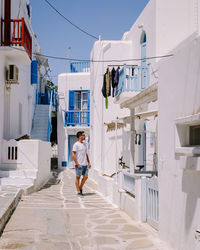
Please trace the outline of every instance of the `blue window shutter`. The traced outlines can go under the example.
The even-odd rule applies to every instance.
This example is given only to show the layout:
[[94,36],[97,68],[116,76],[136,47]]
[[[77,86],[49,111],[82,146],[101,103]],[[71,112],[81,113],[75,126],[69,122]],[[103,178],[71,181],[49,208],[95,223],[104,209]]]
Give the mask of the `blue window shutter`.
[[74,91],[73,90],[69,90],[69,110],[74,110]]
[[88,89],[88,112],[90,109],[90,91]]
[[38,61],[37,60],[33,60],[31,63],[31,84],[37,84],[38,82]]
[[[90,92],[88,89],[88,109],[87,107],[88,111],[91,111],[90,110]],[[87,114],[87,124],[89,127],[90,123],[90,112],[89,112]]]

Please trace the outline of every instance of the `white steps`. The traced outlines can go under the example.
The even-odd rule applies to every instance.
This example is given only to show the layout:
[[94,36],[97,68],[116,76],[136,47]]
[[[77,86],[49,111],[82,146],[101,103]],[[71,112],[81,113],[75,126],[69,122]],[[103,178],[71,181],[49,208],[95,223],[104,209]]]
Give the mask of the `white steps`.
[[8,177],[4,178],[0,178],[0,185],[1,185],[5,186],[3,185],[19,186],[27,185],[30,186],[34,185],[34,180],[30,178],[26,178],[14,177],[15,178],[11,177]]
[[27,170],[12,170],[4,171],[0,170],[0,178],[10,177],[13,178],[17,177],[28,178],[36,178],[37,174],[37,171],[33,170],[25,169]]
[[[29,187],[33,186],[35,181],[37,177],[37,172],[36,170],[28,169],[22,169],[24,170],[0,170],[0,185],[3,186],[15,186],[19,187],[26,186],[26,188]],[[0,168],[2,169],[2,167]]]

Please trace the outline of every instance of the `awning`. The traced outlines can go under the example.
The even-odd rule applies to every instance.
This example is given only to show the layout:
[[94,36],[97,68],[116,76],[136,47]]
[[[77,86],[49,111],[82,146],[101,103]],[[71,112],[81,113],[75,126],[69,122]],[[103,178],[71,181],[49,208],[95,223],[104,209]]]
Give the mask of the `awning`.
[[144,90],[139,93],[128,100],[127,100],[120,104],[121,109],[122,108],[126,108],[133,109],[143,104],[153,102],[157,100],[158,99],[157,94],[158,96],[158,83],[154,83],[156,84],[152,84],[151,86]]

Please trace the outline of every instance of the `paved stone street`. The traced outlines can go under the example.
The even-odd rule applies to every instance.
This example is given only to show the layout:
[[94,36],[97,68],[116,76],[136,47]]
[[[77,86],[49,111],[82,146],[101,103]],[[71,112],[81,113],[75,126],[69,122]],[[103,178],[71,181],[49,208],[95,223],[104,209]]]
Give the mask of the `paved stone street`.
[[131,219],[127,214],[115,207],[103,198],[96,190],[96,186],[92,181],[88,180],[84,189],[84,196],[80,197],[76,195],[74,180],[74,170],[67,169],[59,174],[58,178],[53,179],[41,190],[28,196],[23,197],[14,213],[5,228],[0,240],[0,249],[25,249],[30,250],[34,249],[41,250],[47,250],[89,249],[93,250],[97,249],[104,250],[142,249],[163,250],[167,249],[163,243],[156,237],[156,233]]

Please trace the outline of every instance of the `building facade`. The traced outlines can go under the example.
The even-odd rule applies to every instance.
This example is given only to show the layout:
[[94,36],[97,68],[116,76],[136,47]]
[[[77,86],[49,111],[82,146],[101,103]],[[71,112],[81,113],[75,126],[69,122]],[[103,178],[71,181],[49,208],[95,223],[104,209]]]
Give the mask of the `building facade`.
[[[189,144],[189,133],[192,139],[190,143],[198,144],[198,96],[197,92],[198,72],[198,56],[188,65],[187,57],[189,52],[184,52],[184,47],[187,51],[191,50],[191,59],[194,52],[198,55],[199,17],[199,1],[195,0],[173,1],[151,0],[128,32],[125,33],[120,41],[98,41],[94,44],[90,58],[92,62],[90,75],[91,89],[91,138],[90,142],[92,166],[91,176],[99,185],[99,190],[112,201],[136,219],[147,222],[159,231],[161,238],[165,240],[176,249],[198,249],[197,233],[199,225],[198,202],[198,147],[184,149],[184,146]],[[115,71],[120,66],[118,86],[114,88],[114,98],[111,94],[108,98],[108,108],[105,107],[105,99],[102,93],[102,87],[107,69],[111,72],[114,67]],[[169,217],[169,211],[173,204],[173,212]],[[183,87],[183,77],[188,80]],[[179,50],[183,53],[182,60]],[[183,97],[177,97],[180,92]],[[195,117],[186,118],[191,115]],[[184,107],[188,112],[183,111]],[[192,203],[188,202],[189,198]]]
[[85,131],[87,144],[89,145],[90,133],[90,72],[89,63],[85,62],[70,62],[70,73],[64,73],[59,75],[58,80],[58,96],[59,100],[58,117],[58,122],[57,120],[58,128],[57,132],[58,134],[58,158],[59,166],[66,167],[65,166],[74,167],[74,163],[72,157],[72,150],[73,144],[77,141],[76,134],[79,131]]
[[[48,60],[41,55],[41,50],[31,24],[31,6],[29,0],[0,0],[0,7],[1,22],[0,35],[1,40],[0,51],[0,125],[0,152],[1,184],[6,183],[9,185],[22,185],[26,183],[23,172],[21,178],[17,183],[11,178],[4,181],[5,171],[14,170],[18,171],[21,168],[28,168],[34,170],[31,175],[34,180],[38,178],[40,165],[34,164],[25,164],[26,160],[31,156],[31,147],[43,147],[45,157],[47,157],[46,162],[40,183],[37,186],[48,180],[50,173],[50,147],[49,143],[36,142],[26,141],[16,142],[15,139],[25,136],[30,138],[32,133],[35,110],[38,103],[38,94],[41,93],[41,87],[47,84]],[[28,184],[33,185],[32,180]],[[27,148],[23,145],[27,143]],[[21,149],[24,153],[24,158]],[[30,151],[27,151],[28,147]]]

